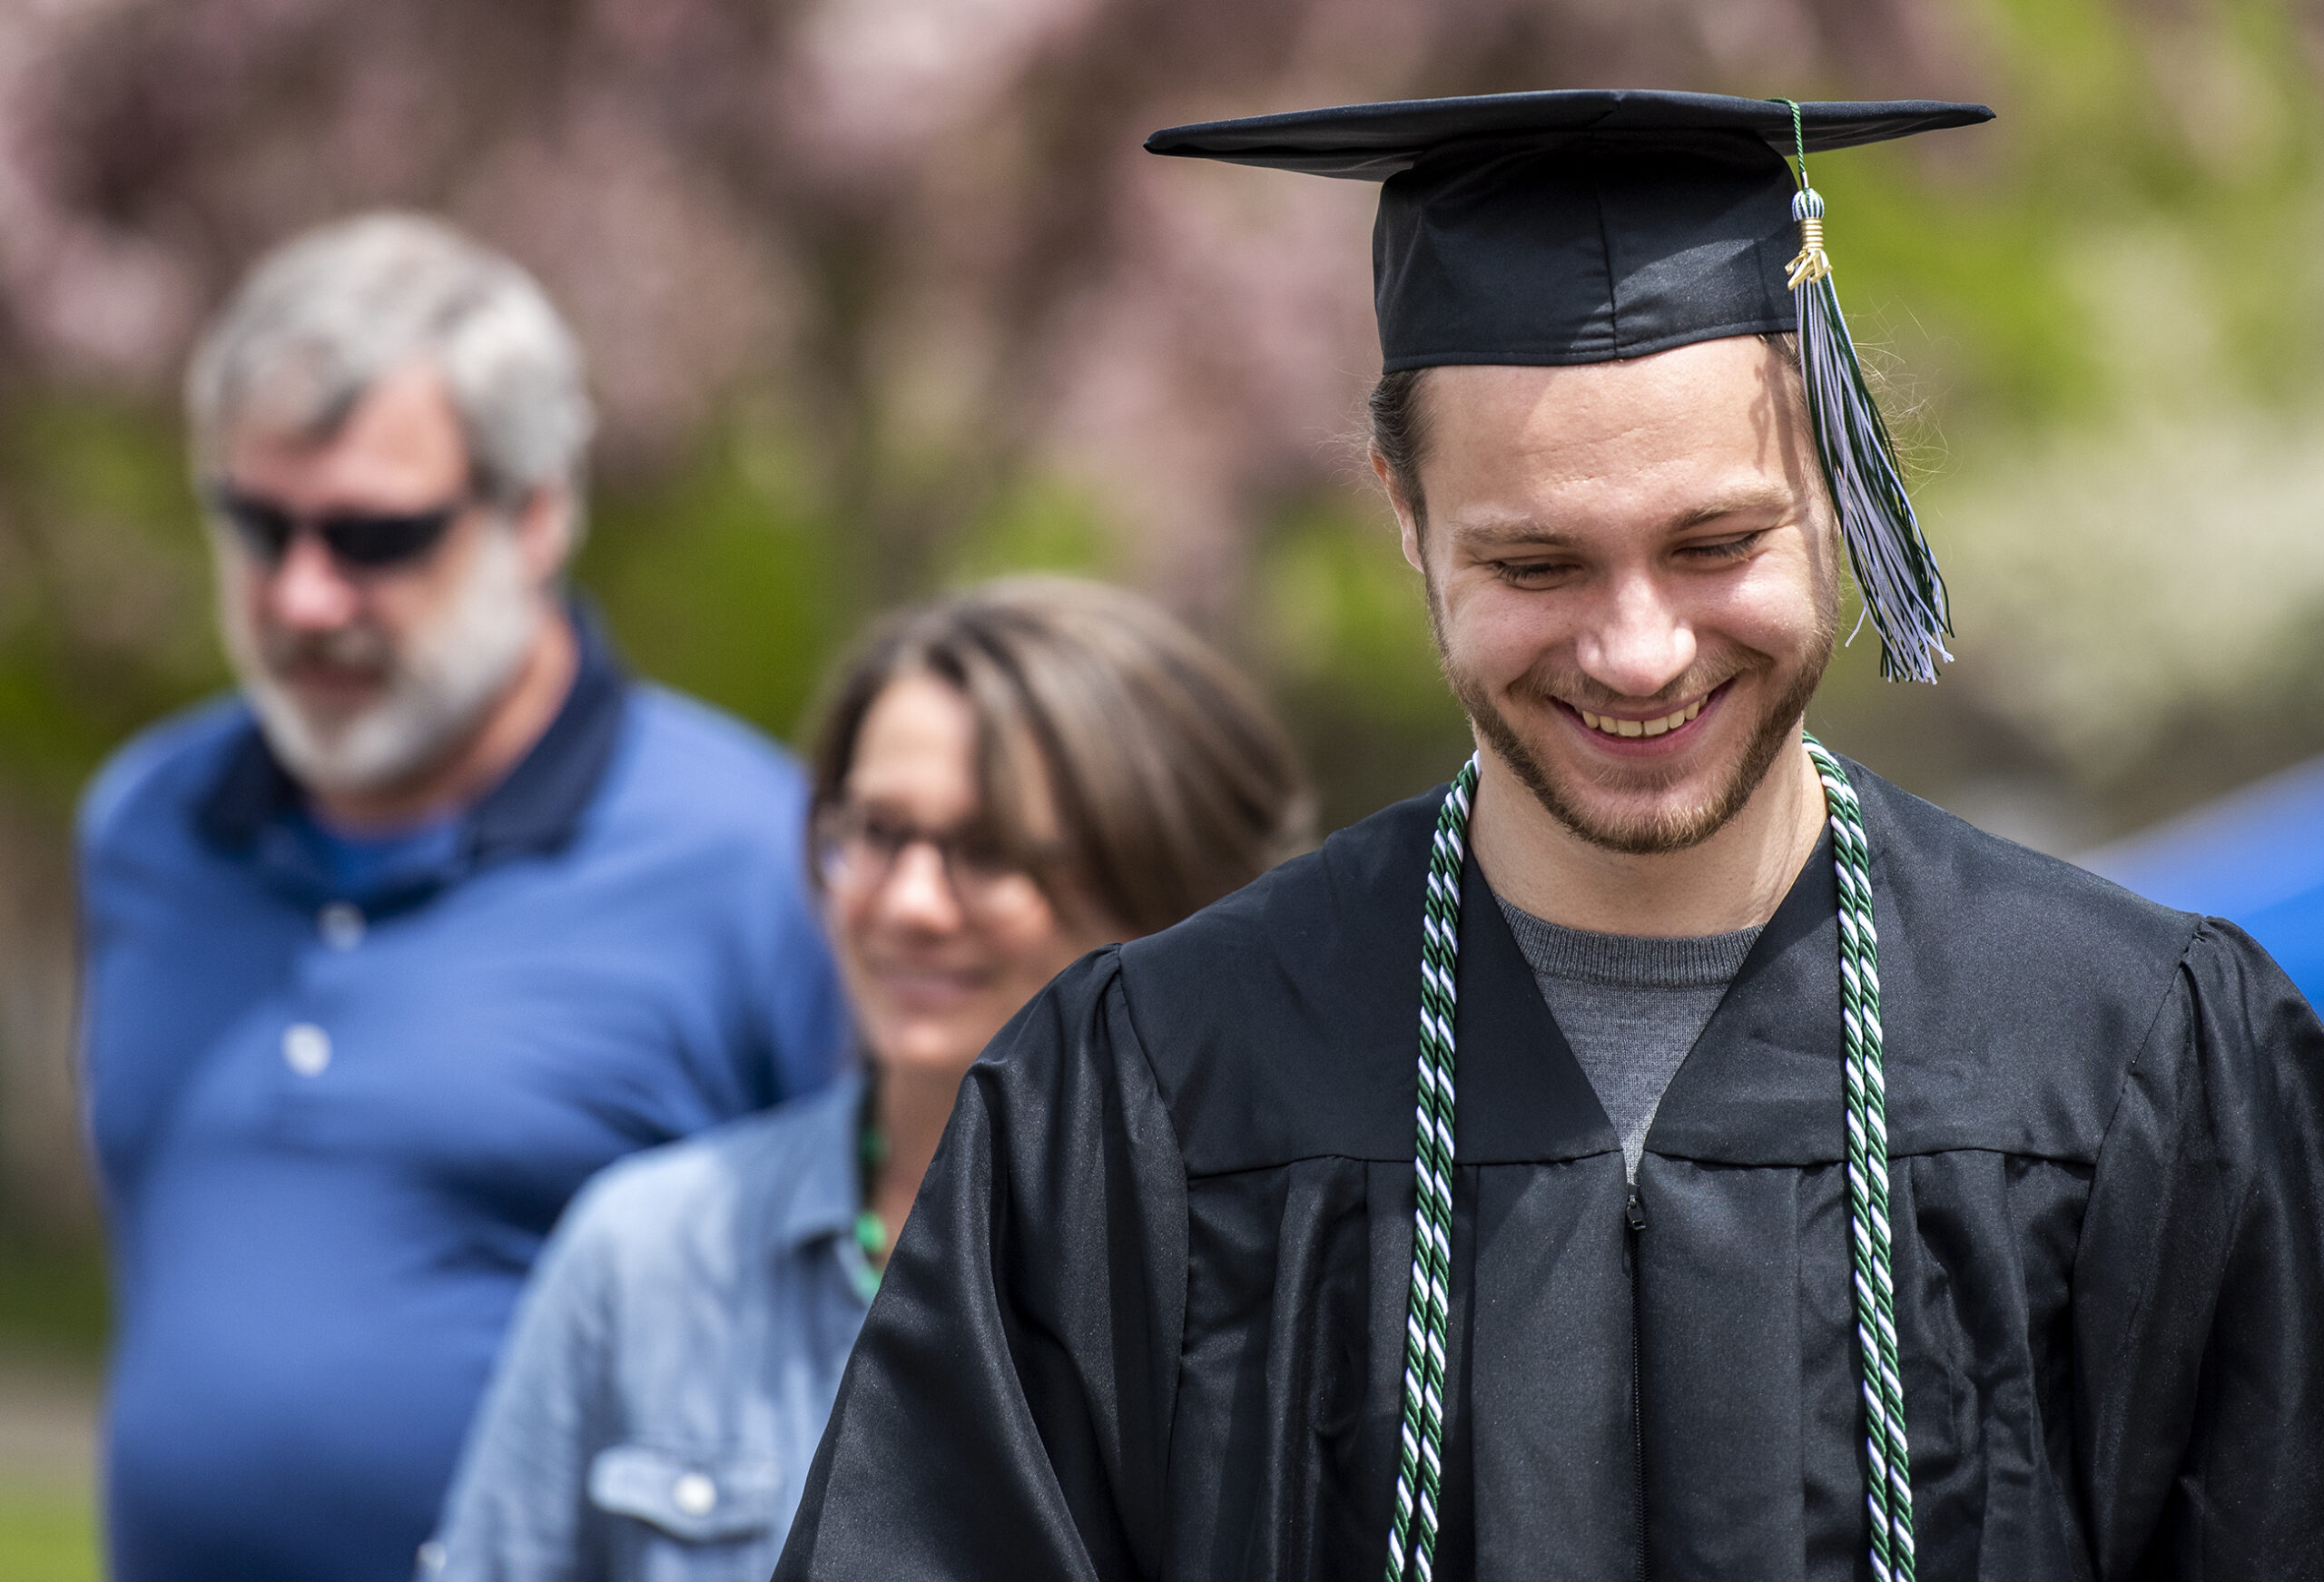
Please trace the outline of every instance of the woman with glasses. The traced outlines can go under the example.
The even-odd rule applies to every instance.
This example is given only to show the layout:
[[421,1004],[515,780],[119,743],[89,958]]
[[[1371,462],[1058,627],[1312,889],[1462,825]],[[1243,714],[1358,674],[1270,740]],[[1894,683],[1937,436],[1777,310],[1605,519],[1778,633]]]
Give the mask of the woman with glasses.
[[1060,969],[1088,949],[1162,929],[1246,882],[1306,842],[1312,802],[1294,752],[1249,686],[1218,656],[1147,601],[1093,583],[1046,578],[999,582],[907,611],[881,624],[836,675],[814,751],[813,860],[864,1058],[825,1092],[610,1169],[576,1201],[537,1270],[423,1571],[462,1578],[761,1579],[773,1569],[848,1352],[970,1066],[996,1032]]

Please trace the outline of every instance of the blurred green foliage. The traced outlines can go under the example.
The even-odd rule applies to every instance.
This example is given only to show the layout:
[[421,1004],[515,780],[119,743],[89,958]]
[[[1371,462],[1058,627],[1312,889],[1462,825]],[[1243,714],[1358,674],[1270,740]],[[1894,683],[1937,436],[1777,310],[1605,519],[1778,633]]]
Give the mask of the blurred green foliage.
[[624,651],[647,675],[718,703],[776,734],[792,732],[826,653],[846,635],[861,599],[858,561],[844,533],[814,508],[777,444],[757,428],[729,418],[672,476],[602,492],[593,507],[594,526],[576,566],[576,582],[598,603]]
[[1393,520],[1384,506],[1328,496],[1291,504],[1261,544],[1253,602],[1259,617],[1244,647],[1259,673],[1273,677],[1287,723],[1305,753],[1320,790],[1320,827],[1327,831],[1449,776],[1469,750],[1465,723],[1441,681],[1420,579],[1403,558]]
[[[77,1395],[93,1410],[108,1307],[102,1253],[87,1236],[34,1235],[0,1223],[0,1383],[6,1410],[23,1410],[27,1403],[14,1396],[22,1381],[35,1378],[43,1381],[31,1404],[34,1413],[54,1412]],[[0,1582],[96,1582],[101,1575],[98,1506],[86,1467],[62,1443],[53,1455],[34,1462],[0,1459]],[[25,1425],[9,1425],[21,1440]]]
[[74,391],[44,391],[0,403],[0,771],[10,789],[46,808],[61,809],[98,759],[124,735],[167,708],[220,683],[225,673],[210,637],[203,551],[175,425],[160,413]]
[[94,1496],[88,1490],[48,1491],[0,1489],[0,1578],[9,1582],[99,1582],[101,1568],[97,1513]]
[[1103,509],[1087,492],[1056,479],[1023,475],[1000,486],[945,558],[943,581],[957,584],[1026,571],[1042,571],[1102,577],[1119,575],[1118,545],[1107,530]]
[[103,1252],[85,1238],[48,1235],[0,1220],[0,1355],[19,1360],[33,1359],[70,1371],[93,1371],[100,1360],[109,1316],[109,1302]]

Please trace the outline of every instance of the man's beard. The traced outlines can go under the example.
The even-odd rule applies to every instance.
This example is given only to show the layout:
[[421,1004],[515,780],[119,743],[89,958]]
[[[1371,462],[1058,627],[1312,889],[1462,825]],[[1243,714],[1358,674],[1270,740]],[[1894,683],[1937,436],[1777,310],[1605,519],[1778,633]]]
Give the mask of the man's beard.
[[[1552,818],[1584,841],[1608,850],[1632,855],[1663,854],[1687,850],[1709,839],[1740,813],[1784,749],[1797,740],[1797,727],[1831,658],[1837,623],[1820,619],[1810,647],[1753,722],[1742,750],[1704,794],[1677,805],[1660,803],[1640,814],[1600,814],[1528,743],[1478,680],[1457,668],[1451,657],[1440,605],[1432,588],[1429,605],[1443,673],[1480,736],[1511,769]],[[1728,662],[1728,678],[1775,675],[1777,664],[1770,656],[1750,653],[1742,663]],[[1692,671],[1664,691],[1673,703],[1703,694],[1708,690]],[[1539,699],[1546,712],[1555,712],[1557,693],[1532,676],[1518,684]],[[1607,781],[1632,792],[1663,790],[1652,781],[1609,777]],[[1590,690],[1585,683],[1564,691],[1579,696]]]
[[[475,560],[444,609],[399,642],[375,627],[360,625],[314,636],[259,630],[248,606],[228,612],[223,624],[230,658],[272,752],[297,781],[312,790],[339,793],[379,791],[413,779],[447,757],[506,692],[531,649],[541,617],[540,604],[513,533],[495,524],[479,537]],[[311,661],[380,673],[385,684],[376,700],[353,712],[315,710],[303,703],[281,676]]]

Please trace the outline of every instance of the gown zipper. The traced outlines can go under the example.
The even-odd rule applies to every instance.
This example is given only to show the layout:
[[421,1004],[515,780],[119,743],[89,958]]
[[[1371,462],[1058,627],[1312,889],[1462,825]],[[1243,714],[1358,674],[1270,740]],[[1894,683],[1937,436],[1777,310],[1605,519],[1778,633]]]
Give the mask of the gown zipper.
[[1637,1550],[1635,1574],[1639,1582],[1647,1582],[1648,1571],[1642,1412],[1642,1386],[1640,1341],[1639,1288],[1640,1238],[1648,1223],[1642,1203],[1633,1183],[1623,1212],[1630,1234],[1630,1273],[1631,1284],[1632,1399],[1633,1461]]

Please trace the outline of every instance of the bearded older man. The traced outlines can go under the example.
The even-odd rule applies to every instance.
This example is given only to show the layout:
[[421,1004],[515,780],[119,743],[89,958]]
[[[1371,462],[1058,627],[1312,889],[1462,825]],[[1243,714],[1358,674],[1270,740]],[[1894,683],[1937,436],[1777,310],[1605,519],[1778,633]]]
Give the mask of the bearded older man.
[[108,1404],[108,1522],[116,1577],[350,1582],[409,1576],[527,1269],[569,1195],[601,1164],[818,1085],[841,1048],[841,999],[803,884],[803,780],[775,748],[703,706],[629,681],[588,615],[563,595],[563,569],[580,530],[580,474],[591,418],[576,345],[538,286],[517,266],[433,221],[381,214],[312,232],[264,261],[210,330],[188,377],[195,475],[210,519],[222,626],[241,694],[158,726],[123,750],[87,795],[80,840],[87,946],[84,1054],[92,1135],[112,1233],[118,1320]]

